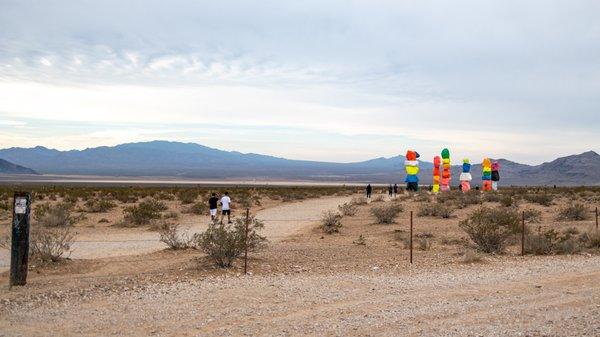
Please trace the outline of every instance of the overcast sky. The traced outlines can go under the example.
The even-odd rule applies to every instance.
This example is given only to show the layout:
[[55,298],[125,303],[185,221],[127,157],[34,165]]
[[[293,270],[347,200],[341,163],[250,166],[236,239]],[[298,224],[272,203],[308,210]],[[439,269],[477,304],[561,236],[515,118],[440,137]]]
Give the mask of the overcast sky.
[[469,156],[474,162],[485,156],[535,164],[562,156],[600,148],[600,1],[505,1],[372,1],[109,1],[46,1],[0,0],[0,147],[41,145],[62,150],[158,139],[194,142],[226,150],[261,153],[296,159],[355,161],[404,153],[407,148],[417,149],[426,161],[448,146],[456,160]]

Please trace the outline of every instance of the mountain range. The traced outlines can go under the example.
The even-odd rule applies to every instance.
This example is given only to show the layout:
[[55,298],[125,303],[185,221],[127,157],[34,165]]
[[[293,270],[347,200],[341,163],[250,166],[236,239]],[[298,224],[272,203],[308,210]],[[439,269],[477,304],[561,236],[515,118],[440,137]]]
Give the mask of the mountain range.
[[[259,154],[220,150],[193,143],[186,143],[161,141],[130,143],[109,147],[105,146],[80,150],[60,151],[39,146],[32,148],[9,148],[0,150],[0,158],[30,172],[23,171],[19,173],[33,174],[37,171],[43,174],[113,176],[139,177],[143,176],[212,179],[304,180],[323,181],[390,183],[404,181],[404,156],[400,155],[389,158],[378,158],[362,162],[342,163],[294,160]],[[524,165],[504,159],[498,159],[501,166],[501,184],[509,185],[600,185],[600,156],[592,150],[581,154],[561,158],[539,165]],[[431,180],[433,163],[422,161],[420,174],[422,184],[429,184]],[[472,166],[473,185],[480,184],[481,165],[477,164]],[[453,185],[459,184],[457,178],[460,173],[461,165],[452,166]]]

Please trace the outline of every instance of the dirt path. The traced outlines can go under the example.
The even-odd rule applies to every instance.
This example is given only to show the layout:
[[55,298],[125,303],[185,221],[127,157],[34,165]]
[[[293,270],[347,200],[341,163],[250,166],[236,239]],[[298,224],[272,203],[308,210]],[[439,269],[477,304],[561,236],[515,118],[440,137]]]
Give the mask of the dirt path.
[[[77,259],[91,259],[120,256],[145,254],[164,249],[165,245],[159,241],[159,234],[155,232],[133,229],[119,231],[113,230],[80,234],[76,238],[70,258]],[[276,242],[308,226],[315,225],[323,211],[331,209],[335,210],[339,204],[349,201],[351,197],[326,197],[317,199],[312,199],[280,205],[257,212],[256,217],[264,221],[265,225],[263,234],[272,242]],[[210,220],[208,216],[192,223],[182,223],[182,229],[190,235],[205,230]],[[8,250],[0,249],[0,272],[8,269],[10,259]]]
[[313,199],[282,205],[257,212],[256,218],[264,222],[265,226],[263,233],[271,242],[277,242],[312,226],[317,226],[323,212],[329,210],[336,210],[339,205],[351,200],[351,197],[327,197],[325,198]]
[[245,335],[260,336],[583,336],[597,336],[600,332],[600,256],[533,258],[470,266],[465,265],[449,266],[430,271],[407,270],[397,274],[371,270],[335,275],[295,275],[232,277],[219,277],[165,284],[152,284],[145,287],[132,287],[113,293],[97,290],[63,301],[57,301],[48,296],[43,305],[22,304],[10,307],[0,320],[0,330],[7,336],[33,336],[51,332],[55,335],[70,336],[84,335],[91,336],[121,335],[126,336],[232,336]]

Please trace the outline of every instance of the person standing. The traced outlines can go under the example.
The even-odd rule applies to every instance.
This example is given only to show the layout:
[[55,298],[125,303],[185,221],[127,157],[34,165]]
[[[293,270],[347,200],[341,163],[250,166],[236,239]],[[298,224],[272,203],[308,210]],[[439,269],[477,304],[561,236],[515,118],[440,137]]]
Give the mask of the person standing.
[[215,221],[217,216],[217,211],[219,199],[218,198],[216,195],[216,193],[212,193],[211,197],[209,199],[209,207],[211,219],[213,221]]
[[399,185],[395,184],[393,186],[393,196],[395,199],[398,193],[398,186]]
[[367,199],[370,199],[371,197],[372,191],[372,187],[369,183],[366,188]]
[[232,222],[230,217],[231,213],[230,207],[231,205],[231,199],[229,196],[228,192],[225,192],[223,197],[221,198],[220,202],[222,209],[221,224],[223,221],[223,219],[226,214],[228,218],[228,224],[231,224]]
[[393,186],[391,183],[388,187],[388,195],[391,199],[393,195]]

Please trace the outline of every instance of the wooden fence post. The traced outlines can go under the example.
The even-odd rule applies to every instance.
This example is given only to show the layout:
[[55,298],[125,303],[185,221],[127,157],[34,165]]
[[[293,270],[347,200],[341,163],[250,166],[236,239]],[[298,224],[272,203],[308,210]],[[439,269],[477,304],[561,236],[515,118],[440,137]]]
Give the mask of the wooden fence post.
[[522,215],[522,224],[521,243],[521,256],[524,256],[525,254],[525,213],[523,210]]
[[15,192],[13,202],[13,218],[12,227],[11,250],[10,278],[9,285],[11,287],[15,285],[25,285],[26,283],[28,269],[29,247],[30,214],[31,202],[31,194],[28,192]]
[[248,244],[249,216],[249,208],[246,209],[245,229],[245,240],[244,244],[245,248],[244,259],[244,274],[247,274],[247,269],[248,249]]
[[410,214],[410,245],[410,263],[413,264],[413,211],[411,211]]
[[598,230],[598,207],[596,207],[596,233]]

